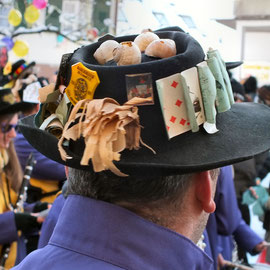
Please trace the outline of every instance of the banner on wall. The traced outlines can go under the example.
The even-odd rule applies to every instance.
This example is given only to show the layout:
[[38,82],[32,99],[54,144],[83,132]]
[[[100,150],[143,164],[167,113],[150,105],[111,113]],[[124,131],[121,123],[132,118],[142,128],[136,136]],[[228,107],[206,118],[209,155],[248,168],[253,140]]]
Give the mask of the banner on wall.
[[259,87],[266,84],[270,84],[270,62],[244,61],[244,63],[241,68],[241,77],[243,81],[250,76],[253,76],[257,78],[258,84]]

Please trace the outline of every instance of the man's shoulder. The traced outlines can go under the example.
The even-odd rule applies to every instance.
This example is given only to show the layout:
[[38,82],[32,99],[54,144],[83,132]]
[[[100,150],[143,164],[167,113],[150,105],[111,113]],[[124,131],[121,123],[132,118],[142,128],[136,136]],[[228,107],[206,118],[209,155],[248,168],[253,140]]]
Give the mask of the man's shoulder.
[[15,266],[12,270],[37,270],[35,269],[44,270],[75,270],[73,269],[81,270],[85,269],[92,270],[121,270],[125,269],[114,265],[92,257],[78,252],[49,244],[43,248],[35,251],[28,255],[19,265]]

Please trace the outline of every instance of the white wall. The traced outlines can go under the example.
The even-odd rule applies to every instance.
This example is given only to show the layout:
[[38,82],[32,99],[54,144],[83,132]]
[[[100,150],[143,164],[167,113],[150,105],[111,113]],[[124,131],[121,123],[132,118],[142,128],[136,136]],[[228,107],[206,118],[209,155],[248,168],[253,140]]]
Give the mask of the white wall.
[[244,63],[241,70],[240,77],[242,80],[251,75],[257,77],[259,86],[270,83],[270,54],[269,50],[270,34],[270,24],[269,20],[242,20],[237,22],[237,30],[240,43],[239,50],[239,54]]
[[245,38],[244,59],[248,61],[262,61],[260,60],[269,61],[270,63],[270,51],[269,47],[270,41],[270,32],[247,32],[245,36]]
[[[27,61],[35,61],[40,64],[59,65],[62,55],[66,53],[73,52],[79,45],[73,43],[66,40],[60,43],[57,42],[57,35],[54,33],[42,33],[38,34],[31,34],[18,36],[16,39],[20,39],[28,43],[29,48],[29,52],[27,56],[23,57]],[[17,61],[20,57],[17,56],[11,51],[9,55],[9,60],[12,62]]]

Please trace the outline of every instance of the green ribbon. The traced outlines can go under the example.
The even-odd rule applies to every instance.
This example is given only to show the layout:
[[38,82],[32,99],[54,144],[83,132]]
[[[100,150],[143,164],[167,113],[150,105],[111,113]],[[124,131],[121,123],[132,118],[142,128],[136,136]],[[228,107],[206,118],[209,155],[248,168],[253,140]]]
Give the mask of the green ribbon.
[[187,116],[190,123],[191,128],[192,132],[196,132],[200,129],[199,128],[196,118],[194,107],[190,97],[189,90],[189,88],[184,77],[180,74],[180,81],[182,86],[184,97],[184,99],[187,111]]
[[225,64],[220,55],[218,51],[216,50],[209,50],[207,53],[208,59],[210,59],[214,57],[217,59],[222,73],[224,81],[226,86],[227,92],[230,102],[231,106],[234,102],[234,100],[233,93],[229,76],[227,71],[226,68]]
[[215,103],[217,91],[216,90],[216,84],[215,79],[209,67],[207,66],[198,66],[198,71],[200,84],[204,107],[206,121],[209,123],[214,124],[216,123],[216,114]]
[[217,109],[219,113],[224,112],[230,109],[232,107],[231,106],[227,91],[223,77],[222,72],[219,65],[218,61],[216,57],[213,57],[209,59],[208,58],[207,63],[211,71],[215,78],[216,83],[217,95]]

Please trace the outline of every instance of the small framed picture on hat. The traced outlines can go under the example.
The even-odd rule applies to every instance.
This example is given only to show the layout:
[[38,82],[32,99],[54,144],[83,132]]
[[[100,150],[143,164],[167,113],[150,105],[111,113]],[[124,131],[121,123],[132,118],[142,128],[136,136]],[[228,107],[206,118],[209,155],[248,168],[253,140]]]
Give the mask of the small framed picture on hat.
[[142,73],[140,74],[130,74],[126,75],[126,84],[127,96],[128,100],[129,100],[135,97],[146,98],[150,101],[146,104],[152,105],[150,104],[154,104],[153,90],[152,81],[152,74],[150,73]]

